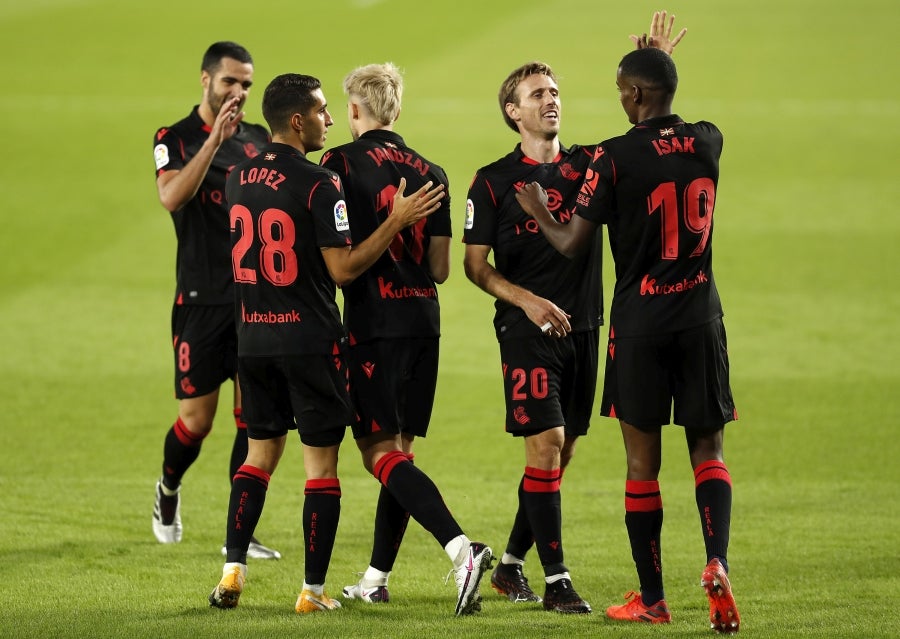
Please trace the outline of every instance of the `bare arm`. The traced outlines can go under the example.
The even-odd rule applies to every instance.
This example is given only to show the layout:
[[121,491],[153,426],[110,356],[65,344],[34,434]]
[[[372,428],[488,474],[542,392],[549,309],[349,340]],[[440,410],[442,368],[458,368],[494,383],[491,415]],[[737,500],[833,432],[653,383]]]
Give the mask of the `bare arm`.
[[428,183],[408,197],[404,196],[406,184],[405,178],[401,178],[397,193],[394,197],[392,211],[385,221],[368,237],[362,243],[344,248],[322,248],[322,255],[329,273],[336,284],[342,286],[350,283],[373,264],[388,247],[398,232],[435,212],[444,196],[443,184],[432,188],[432,181]]
[[222,143],[234,135],[238,125],[244,116],[243,112],[237,114],[232,118],[233,110],[240,101],[240,98],[233,98],[223,104],[207,139],[194,157],[189,160],[182,169],[166,171],[157,178],[158,195],[161,203],[170,213],[180,209],[195,196],[209,169],[215,155]]
[[491,296],[523,309],[529,320],[544,331],[562,337],[571,331],[568,314],[549,300],[538,296],[524,288],[509,281],[489,263],[488,258],[491,251],[491,246],[467,244],[465,248],[464,267],[467,278]]
[[430,244],[427,258],[429,271],[433,280],[438,284],[444,283],[449,276],[450,270],[450,258],[451,238],[447,236],[432,236],[430,239]]
[[537,221],[544,236],[555,249],[566,257],[571,258],[587,250],[596,230],[596,225],[592,222],[579,215],[573,215],[568,224],[559,223],[552,216],[547,207],[547,193],[536,181],[522,187],[516,194],[516,198],[523,210]]
[[673,53],[675,46],[679,43],[686,33],[687,29],[683,27],[673,40],[671,36],[675,18],[673,14],[666,23],[667,11],[656,11],[652,16],[649,36],[645,33],[640,36],[634,35],[629,36],[637,49],[652,47],[660,49],[671,55]]

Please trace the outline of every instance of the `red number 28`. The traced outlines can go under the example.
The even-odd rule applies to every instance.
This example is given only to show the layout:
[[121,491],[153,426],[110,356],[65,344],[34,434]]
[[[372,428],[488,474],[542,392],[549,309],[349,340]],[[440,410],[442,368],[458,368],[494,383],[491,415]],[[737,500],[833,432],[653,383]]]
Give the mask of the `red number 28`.
[[[259,262],[259,270],[265,280],[276,286],[288,286],[296,280],[298,273],[298,258],[293,248],[296,240],[296,230],[292,219],[287,213],[279,209],[266,209],[260,216],[258,222],[258,238],[261,243]],[[242,265],[245,255],[253,244],[255,234],[252,215],[249,209],[241,205],[235,205],[230,209],[231,231],[241,234],[233,244],[232,259],[235,282],[255,283],[257,279],[257,269]]]

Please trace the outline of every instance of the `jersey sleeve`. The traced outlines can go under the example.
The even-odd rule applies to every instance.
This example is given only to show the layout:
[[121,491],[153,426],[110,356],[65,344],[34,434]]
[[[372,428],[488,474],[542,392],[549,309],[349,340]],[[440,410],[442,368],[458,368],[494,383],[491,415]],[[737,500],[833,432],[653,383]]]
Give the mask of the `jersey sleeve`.
[[427,218],[426,227],[430,236],[437,237],[452,237],[450,190],[449,180],[442,171],[438,176],[444,187],[444,197],[441,201],[440,208]]
[[323,155],[320,161],[320,166],[324,167],[338,174],[343,179],[347,179],[349,172],[349,167],[345,154],[339,151],[326,151]]
[[605,223],[609,221],[613,206],[615,174],[615,167],[607,150],[603,145],[598,145],[588,168],[576,199],[576,214],[598,225]]
[[333,173],[323,174],[322,177],[315,183],[310,192],[308,206],[313,218],[317,245],[322,248],[329,247],[342,247],[352,244],[349,219],[344,191],[339,177]]
[[498,211],[498,202],[488,180],[479,172],[475,176],[469,189],[467,198],[463,242],[469,244],[495,246],[496,242]]
[[157,177],[163,173],[170,170],[181,170],[185,164],[183,150],[183,146],[180,138],[171,128],[159,128],[154,137],[154,146],[153,151]]

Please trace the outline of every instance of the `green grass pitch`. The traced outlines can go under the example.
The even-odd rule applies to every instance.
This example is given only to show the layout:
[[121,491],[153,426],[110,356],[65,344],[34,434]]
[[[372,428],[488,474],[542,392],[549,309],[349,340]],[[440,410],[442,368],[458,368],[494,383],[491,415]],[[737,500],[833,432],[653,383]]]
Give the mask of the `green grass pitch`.
[[[564,143],[593,143],[628,128],[614,93],[615,66],[656,9],[669,9],[690,32],[675,54],[682,80],[674,109],[688,120],[713,120],[726,135],[716,216],[716,273],[725,309],[739,422],[727,429],[726,458],[736,484],[730,558],[743,635],[760,638],[900,637],[900,519],[897,426],[900,419],[900,236],[898,156],[900,145],[900,56],[890,32],[900,15],[894,0],[724,2],[689,0],[667,6],[587,0],[414,2],[409,0],[308,2],[115,2],[111,0],[0,2],[0,47],[5,61],[1,97],[0,230],[0,633],[5,637],[417,637],[706,637],[706,601],[698,582],[704,559],[690,469],[679,429],[666,430],[662,486],[666,508],[663,547],[670,627],[614,625],[601,612],[637,585],[623,522],[624,457],[616,423],[597,416],[565,478],[563,498],[566,559],[579,592],[596,608],[593,616],[564,617],[510,604],[485,587],[482,614],[453,619],[454,587],[442,583],[450,564],[431,537],[412,524],[391,581],[392,602],[385,606],[346,605],[339,613],[299,617],[291,610],[302,579],[301,511],[303,476],[299,445],[293,438],[272,484],[258,535],[285,554],[280,562],[252,562],[241,607],[228,612],[208,608],[205,598],[220,576],[232,424],[225,409],[184,484],[184,542],[171,548],[156,544],[150,529],[153,485],[159,471],[163,433],[174,419],[168,322],[174,278],[174,231],[155,194],[150,138],[157,127],[180,120],[200,98],[199,59],[212,40],[235,39],[249,48],[256,59],[255,85],[247,104],[248,120],[262,123],[259,105],[263,87],[279,72],[303,72],[321,77],[335,120],[328,144],[349,141],[340,81],[355,65],[391,60],[406,70],[406,96],[397,131],[449,171],[454,214],[453,274],[441,289],[444,323],[441,376],[431,435],[417,446],[417,462],[433,477],[469,536],[503,551],[524,459],[520,444],[503,433],[498,354],[491,327],[491,300],[467,281],[462,270],[463,201],[474,170],[510,151],[517,138],[502,124],[495,93],[508,70],[530,59],[547,60],[560,75]],[[365,473],[349,437],[341,463],[344,510],[327,586],[335,594],[367,564],[377,483]],[[539,585],[540,568],[532,552],[525,572]]]

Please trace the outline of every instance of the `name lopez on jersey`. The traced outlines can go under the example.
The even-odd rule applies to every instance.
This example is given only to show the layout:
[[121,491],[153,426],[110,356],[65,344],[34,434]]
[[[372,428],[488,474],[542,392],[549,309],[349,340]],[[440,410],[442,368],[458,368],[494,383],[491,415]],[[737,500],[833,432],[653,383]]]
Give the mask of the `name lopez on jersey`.
[[262,183],[276,191],[278,190],[278,185],[286,179],[284,175],[273,169],[252,167],[248,170],[241,170],[239,176],[240,179],[239,184],[242,186],[247,184]]

